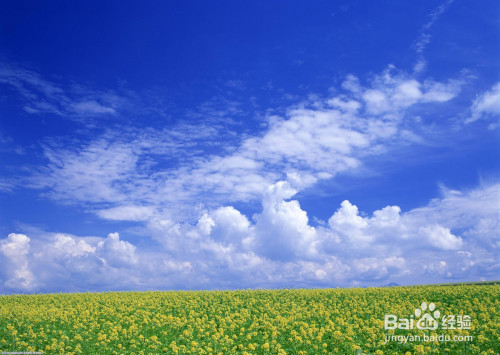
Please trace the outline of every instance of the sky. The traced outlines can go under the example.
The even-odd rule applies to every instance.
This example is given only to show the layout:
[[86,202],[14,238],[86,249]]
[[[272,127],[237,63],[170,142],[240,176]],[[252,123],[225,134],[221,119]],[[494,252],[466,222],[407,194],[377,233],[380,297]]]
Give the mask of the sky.
[[249,2],[219,1],[7,1],[0,3],[0,294],[134,290],[361,287],[500,280],[500,4],[496,0],[473,1],[255,1]]

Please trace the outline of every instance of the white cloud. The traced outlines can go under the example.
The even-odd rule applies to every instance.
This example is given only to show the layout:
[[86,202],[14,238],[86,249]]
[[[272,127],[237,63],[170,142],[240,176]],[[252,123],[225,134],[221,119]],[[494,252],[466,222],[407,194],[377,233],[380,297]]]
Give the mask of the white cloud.
[[362,96],[367,106],[367,109],[369,113],[377,114],[382,113],[391,109],[387,96],[383,92],[379,90],[373,89],[369,89],[364,92],[363,96]]
[[46,147],[45,154],[50,163],[46,169],[32,180],[35,187],[50,188],[50,193],[53,198],[65,200],[74,199],[93,202],[108,201],[116,202],[124,200],[126,191],[117,189],[114,185],[117,180],[126,183],[127,175],[134,174],[138,158],[132,146],[118,143],[110,144],[106,141],[100,140],[77,151],[56,151]]
[[137,259],[135,253],[136,247],[126,241],[121,241],[118,233],[110,233],[107,238],[100,242],[98,244],[95,251],[96,255],[104,259],[107,264],[116,267],[123,267],[132,265],[137,263]]
[[55,239],[53,245],[55,252],[62,256],[76,257],[90,254],[95,253],[96,248],[93,247],[84,240],[78,240],[68,235],[60,234],[56,234],[54,238]]
[[[492,264],[491,256],[486,256],[494,248],[498,248],[500,237],[497,232],[491,233],[500,210],[494,201],[498,200],[497,185],[462,193],[455,192],[451,198],[445,191],[443,198],[432,200],[428,206],[402,213],[398,206],[387,206],[366,217],[361,216],[356,206],[347,201],[343,202],[338,210],[331,216],[327,227],[311,227],[306,212],[301,209],[298,201],[288,201],[297,193],[288,182],[282,181],[269,187],[263,201],[263,211],[256,215],[253,224],[232,207],[221,208],[218,212],[237,217],[233,229],[239,231],[238,241],[246,234],[251,242],[237,249],[218,246],[218,242],[235,246],[234,240],[218,238],[213,229],[216,223],[212,213],[206,213],[199,220],[194,232],[186,225],[170,223],[168,229],[174,229],[177,233],[177,243],[184,234],[184,249],[193,250],[187,240],[197,240],[203,247],[191,253],[198,255],[204,247],[215,253],[217,260],[232,260],[238,255],[248,255],[248,249],[258,261],[255,265],[275,271],[276,275],[267,274],[265,279],[271,285],[291,279],[313,282],[334,281],[342,284],[372,281],[420,279],[423,283],[441,277],[464,277],[483,272],[477,268]],[[445,259],[446,273],[435,267],[415,268],[416,265],[428,265],[422,259],[431,254]],[[471,216],[466,220],[457,220],[451,217],[456,213]],[[334,261],[338,270],[328,270],[327,264]],[[478,197],[482,198],[483,210],[477,211]],[[472,250],[467,260],[463,260],[464,250]],[[211,259],[205,254],[204,263],[210,263]],[[169,251],[178,248],[179,244],[175,246],[169,245]],[[458,234],[452,230],[462,231],[462,237]],[[483,240],[487,236],[491,239]]]
[[[397,255],[405,255],[412,250],[435,248],[441,251],[467,249],[471,244],[489,248],[496,248],[500,235],[494,228],[497,224],[500,208],[500,186],[499,184],[466,192],[451,192],[445,191],[442,198],[431,200],[428,206],[415,209],[402,214],[399,206],[388,206],[380,210],[374,211],[371,217],[360,217],[357,207],[345,200],[329,220],[329,229],[339,237],[334,239],[334,243],[338,244],[337,248],[349,248],[354,253],[358,253],[375,248],[384,253],[390,250]],[[456,235],[452,230],[461,231],[463,236]],[[474,234],[474,239],[466,238]]]
[[63,234],[39,236],[31,242],[27,235],[11,234],[0,242],[0,254],[5,265],[2,275],[5,292],[33,290],[51,291],[64,289],[70,291],[90,289],[212,288],[256,287],[304,287],[370,285],[382,285],[390,282],[405,283],[429,283],[449,280],[472,280],[481,277],[493,279],[499,276],[498,254],[500,249],[500,237],[498,225],[500,218],[500,184],[493,185],[462,192],[443,189],[443,196],[430,201],[427,206],[404,212],[397,206],[388,206],[375,211],[370,215],[361,213],[354,204],[344,200],[326,224],[315,227],[311,225],[307,214],[296,200],[290,200],[297,192],[289,182],[283,181],[269,186],[263,200],[261,212],[255,215],[252,221],[231,205],[209,210],[200,210],[198,218],[191,223],[156,217],[148,221],[148,228],[162,247],[146,248],[120,239],[118,233],[111,233],[106,238],[94,237],[80,237]]
[[[384,117],[394,119],[402,117],[403,110],[408,108],[413,105],[418,104],[436,102],[445,102],[451,100],[459,94],[464,83],[464,78],[452,79],[447,82],[437,82],[431,79],[427,79],[422,82],[415,79],[412,75],[399,71],[394,65],[389,65],[385,71],[374,77],[370,87],[365,89],[357,89],[362,92],[361,97],[365,103],[367,112],[376,115],[384,114]],[[467,74],[462,72],[461,77]]]
[[368,221],[362,217],[358,215],[358,207],[353,205],[348,201],[346,200],[342,202],[341,206],[332,216],[329,220],[328,223],[332,231],[339,235],[343,240],[355,246],[363,245],[367,245],[373,241],[373,236],[365,232],[365,230],[368,225]]
[[92,289],[116,289],[132,287],[139,284],[136,273],[143,275],[146,269],[136,270],[132,268],[139,264],[139,258],[136,254],[136,247],[129,243],[120,240],[117,233],[111,233],[107,238],[91,237],[79,237],[71,235],[58,233],[53,235],[38,235],[36,239],[31,239],[25,235],[19,234],[10,234],[7,239],[0,240],[0,259],[4,256],[2,272],[5,279],[3,292],[36,291],[46,292],[63,291],[82,291]]
[[286,177],[290,183],[295,175],[300,182],[299,190],[306,189],[320,180],[331,179],[338,174],[358,169],[372,156],[386,154],[401,142],[414,144],[422,141],[405,122],[406,110],[413,105],[447,101],[457,95],[462,84],[462,80],[453,80],[443,83],[428,80],[420,81],[390,65],[386,70],[372,78],[367,85],[362,85],[359,79],[349,74],[342,85],[347,91],[325,99],[313,98],[313,102],[289,108],[284,116],[270,116],[266,118],[267,128],[241,139],[235,139],[226,125],[218,125],[217,121],[194,125],[179,124],[164,130],[146,129],[130,132],[108,132],[78,146],[46,145],[44,150],[49,165],[35,174],[28,182],[31,187],[43,189],[50,198],[70,203],[105,204],[97,209],[90,206],[102,219],[144,221],[163,214],[175,219],[192,219],[198,217],[191,206],[201,203],[212,209],[242,201],[258,201],[266,192],[267,187]]
[[340,109],[346,112],[354,112],[360,109],[362,105],[358,101],[350,99],[347,97],[335,97],[331,99],[326,102],[332,107]]
[[472,105],[471,112],[471,116],[464,123],[470,123],[478,120],[483,118],[494,117],[498,118],[500,115],[500,82],[493,86],[490,90],[478,96],[474,101]]
[[420,89],[421,85],[418,81],[414,79],[410,79],[403,82],[396,87],[396,91],[394,96],[397,101],[401,101],[406,102],[406,104],[410,103],[410,104],[415,102],[419,100],[423,95]]
[[391,228],[398,225],[400,222],[401,215],[400,217],[401,210],[399,206],[388,206],[381,209],[373,212],[373,217],[371,221],[374,228]]
[[463,84],[463,80],[458,80],[454,79],[456,80],[451,80],[446,83],[441,83],[430,80],[424,82],[424,87],[425,91],[422,96],[423,102],[445,102],[450,100],[457,96],[459,93]]
[[407,274],[406,263],[405,259],[401,257],[391,256],[392,257],[380,258],[373,257],[357,259],[355,263],[353,263],[353,269],[356,281],[371,281],[384,280],[390,277],[395,277]]
[[212,229],[215,225],[215,223],[213,219],[209,217],[207,213],[204,213],[200,218],[197,223],[197,228],[201,235],[210,235]]
[[98,216],[104,219],[114,220],[129,221],[145,221],[154,215],[155,208],[147,206],[119,206],[115,207],[106,209],[98,210],[97,213]]
[[[458,191],[442,188],[442,197],[431,200],[427,206],[415,209],[408,213],[414,219],[420,223],[426,221],[430,224],[442,224],[448,228],[463,229],[471,226],[475,226],[482,220],[496,219],[500,210],[500,184],[494,184],[467,191]],[[492,236],[498,237],[500,233],[496,232]]]
[[316,250],[317,242],[316,229],[310,226],[306,212],[300,208],[299,202],[295,200],[289,201],[284,200],[293,196],[296,192],[288,182],[282,181],[268,187],[267,193],[263,200],[263,212],[255,217],[256,221],[255,227],[256,237],[256,249],[259,255],[263,255],[273,260],[292,260],[298,257],[307,259],[316,257],[318,251]]
[[425,265],[424,266],[424,270],[426,273],[433,274],[437,274],[441,276],[448,277],[452,275],[448,270],[448,266],[446,262],[447,261],[442,260],[441,261],[435,262],[431,262]]
[[47,242],[41,243],[41,250],[34,252],[35,258],[41,263],[45,262],[51,269],[58,269],[62,267],[67,271],[71,273],[78,272],[76,273],[95,272],[98,270],[104,271],[107,267],[126,268],[137,263],[136,247],[128,242],[120,240],[118,233],[110,233],[107,238],[91,237],[80,237],[59,233],[49,237]]
[[0,274],[3,278],[3,288],[9,290],[20,290],[24,291],[31,290],[36,286],[36,282],[35,277],[30,269],[29,264],[28,255],[30,248],[30,238],[22,234],[10,233],[6,239],[0,241],[0,257],[3,256],[3,260],[0,259],[2,266],[2,272]]
[[462,238],[456,236],[451,233],[450,229],[437,225],[419,227],[419,232],[423,237],[427,238],[432,245],[437,247],[443,250],[457,250],[463,246]]
[[[249,220],[242,214],[232,206],[226,206],[219,208],[210,214],[212,223],[211,228],[208,234],[217,241],[221,241],[226,243],[233,244],[237,246],[250,243],[252,233]],[[202,223],[203,219],[199,219],[198,224]]]
[[343,81],[341,85],[343,89],[347,90],[355,94],[359,94],[362,90],[361,85],[359,79],[355,76],[351,74],[347,75],[345,80]]
[[461,247],[461,239],[452,235],[449,230],[439,225],[426,225],[425,221],[414,217],[411,212],[401,215],[399,206],[388,206],[380,210],[374,211],[371,217],[361,217],[357,207],[346,200],[342,202],[341,206],[328,221],[329,230],[336,235],[334,239],[335,249],[348,251],[354,255],[363,255],[373,253],[376,248],[378,253],[392,252],[396,255],[404,255],[407,250],[434,247],[444,250],[455,249]]

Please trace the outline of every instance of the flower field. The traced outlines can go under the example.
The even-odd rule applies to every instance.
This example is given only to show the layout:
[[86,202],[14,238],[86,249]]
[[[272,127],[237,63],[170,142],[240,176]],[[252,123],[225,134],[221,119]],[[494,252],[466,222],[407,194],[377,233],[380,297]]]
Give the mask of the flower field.
[[[325,353],[354,354],[386,354],[445,353],[498,354],[500,350],[500,284],[481,285],[425,286],[381,288],[290,290],[214,291],[123,292],[0,296],[0,351],[37,351],[46,354],[72,353],[79,354],[172,354],[318,354]],[[423,302],[433,303],[441,315],[471,316],[470,329],[384,329],[384,315],[390,314],[409,319]],[[427,337],[432,340],[404,341],[409,335]],[[446,334],[451,340],[437,339]]]

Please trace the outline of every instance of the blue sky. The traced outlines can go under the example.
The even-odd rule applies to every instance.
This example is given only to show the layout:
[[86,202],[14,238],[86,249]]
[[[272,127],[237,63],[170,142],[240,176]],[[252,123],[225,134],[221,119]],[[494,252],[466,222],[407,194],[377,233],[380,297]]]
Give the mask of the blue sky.
[[2,1],[0,9],[0,293],[114,290],[382,286],[390,283],[407,284],[500,279],[500,7],[496,1],[467,2],[458,0],[409,2],[391,1],[354,2],[350,1],[154,2],[93,1],[75,2]]

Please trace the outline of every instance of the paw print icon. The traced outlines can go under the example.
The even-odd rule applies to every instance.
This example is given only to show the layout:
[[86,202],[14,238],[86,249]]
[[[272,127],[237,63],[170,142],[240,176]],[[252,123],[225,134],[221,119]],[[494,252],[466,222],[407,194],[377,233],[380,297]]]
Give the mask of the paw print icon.
[[419,308],[415,309],[415,312],[414,312],[416,319],[418,318],[416,325],[417,328],[423,330],[434,330],[438,328],[439,324],[437,320],[441,315],[439,311],[434,309],[436,308],[435,303],[430,303],[428,306],[426,302],[423,302]]

